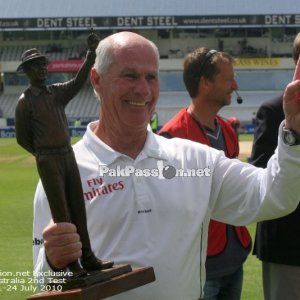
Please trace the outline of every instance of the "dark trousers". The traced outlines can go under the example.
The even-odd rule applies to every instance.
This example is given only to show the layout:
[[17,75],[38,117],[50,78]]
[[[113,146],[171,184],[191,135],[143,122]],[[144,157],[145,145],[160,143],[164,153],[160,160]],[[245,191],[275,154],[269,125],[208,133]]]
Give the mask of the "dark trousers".
[[219,278],[207,280],[204,287],[204,300],[240,300],[241,298],[242,287],[243,279],[243,267],[241,266],[240,268],[231,274]]
[[36,158],[37,167],[49,204],[53,220],[55,223],[62,222],[68,222],[72,223],[77,227],[77,231],[81,238],[82,246],[83,258],[91,255],[91,247],[87,227],[86,213],[82,187],[80,176],[78,168],[73,151],[71,147],[54,150],[44,151],[39,152]]

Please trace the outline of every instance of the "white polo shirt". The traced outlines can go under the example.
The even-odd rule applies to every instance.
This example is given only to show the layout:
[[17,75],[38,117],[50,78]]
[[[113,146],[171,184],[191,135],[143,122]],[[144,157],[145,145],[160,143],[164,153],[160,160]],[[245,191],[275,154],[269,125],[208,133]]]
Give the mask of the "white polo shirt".
[[[223,153],[207,146],[178,138],[166,139],[149,131],[144,148],[135,160],[112,149],[96,137],[92,131],[95,122],[90,124],[82,140],[75,145],[74,149],[81,175],[87,214],[89,232],[93,250],[99,259],[112,260],[116,263],[128,263],[134,267],[143,266],[153,266],[156,277],[155,282],[113,297],[111,299],[134,300],[197,300],[201,295],[205,279],[205,263],[207,242],[208,220],[213,218],[222,222],[237,225],[247,224],[265,219],[279,217],[295,209],[299,200],[300,146],[288,147],[279,140],[279,155],[273,156],[266,171],[238,161],[226,158]],[[46,263],[42,241],[42,231],[48,224],[51,216],[47,200],[40,183],[35,194],[34,215],[34,259],[35,271],[48,271],[50,266]]]

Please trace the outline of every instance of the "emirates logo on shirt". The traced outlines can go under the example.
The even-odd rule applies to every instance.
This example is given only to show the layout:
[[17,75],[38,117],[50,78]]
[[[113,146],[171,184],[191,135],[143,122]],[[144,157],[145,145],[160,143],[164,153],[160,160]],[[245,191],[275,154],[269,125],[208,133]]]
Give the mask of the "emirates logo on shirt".
[[105,183],[103,179],[104,178],[99,177],[87,180],[86,182],[89,189],[83,193],[84,197],[85,200],[89,201],[97,197],[103,196],[113,192],[122,190],[124,187],[124,182],[121,180],[115,182],[109,183]]

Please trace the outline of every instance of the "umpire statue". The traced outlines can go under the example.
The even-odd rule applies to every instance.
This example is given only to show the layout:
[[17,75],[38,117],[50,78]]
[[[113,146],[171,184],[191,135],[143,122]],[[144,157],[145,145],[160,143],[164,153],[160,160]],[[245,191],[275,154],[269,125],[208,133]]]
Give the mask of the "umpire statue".
[[99,42],[99,37],[92,32],[87,39],[88,49],[84,63],[74,78],[69,81],[50,85],[46,85],[48,61],[47,56],[40,54],[36,48],[25,51],[22,56],[22,62],[16,72],[23,71],[30,80],[30,86],[23,92],[18,101],[15,114],[16,141],[24,148],[35,156],[38,172],[48,200],[52,216],[54,222],[69,222],[74,224],[81,239],[82,247],[81,263],[76,260],[68,265],[69,271],[73,272],[73,278],[84,276],[90,271],[105,269],[112,266],[113,262],[103,262],[96,257],[92,251],[87,228],[85,205],[79,171],[71,145],[66,115],[64,109],[84,85],[88,77],[95,60],[95,51]]

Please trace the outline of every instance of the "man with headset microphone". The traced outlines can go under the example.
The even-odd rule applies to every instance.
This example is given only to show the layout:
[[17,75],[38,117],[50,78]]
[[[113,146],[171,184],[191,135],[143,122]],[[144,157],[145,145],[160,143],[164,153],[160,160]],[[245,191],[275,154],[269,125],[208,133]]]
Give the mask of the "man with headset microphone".
[[[192,101],[188,108],[184,108],[167,123],[161,129],[160,134],[166,137],[178,137],[192,140],[224,151],[229,158],[236,158],[239,153],[239,149],[237,137],[231,125],[220,117],[218,113],[223,106],[230,105],[232,92],[236,92],[238,104],[242,104],[242,99],[237,92],[238,85],[234,77],[234,70],[233,66],[234,60],[229,54],[202,47],[187,55],[184,61],[183,79]],[[239,300],[241,295],[243,276],[243,264],[247,257],[251,249],[251,239],[246,227],[238,227],[211,220],[209,226],[208,247],[206,265],[206,273],[207,279],[204,289],[204,299],[225,299],[220,297],[227,297],[226,299]]]

